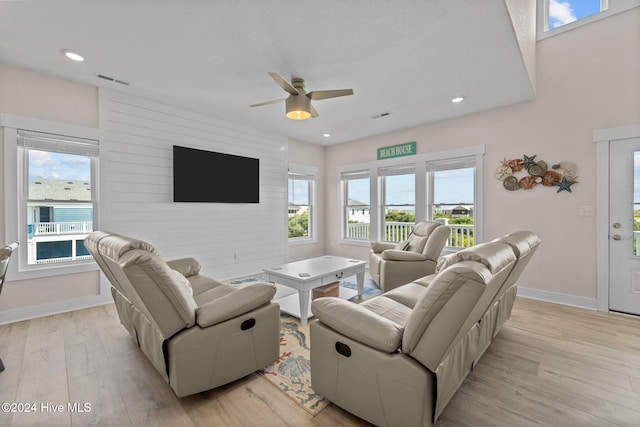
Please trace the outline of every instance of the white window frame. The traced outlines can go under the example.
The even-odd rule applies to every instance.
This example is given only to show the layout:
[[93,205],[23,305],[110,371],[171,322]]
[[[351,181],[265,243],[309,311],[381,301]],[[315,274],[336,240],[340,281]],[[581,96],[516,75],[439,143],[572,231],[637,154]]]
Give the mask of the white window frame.
[[[434,172],[467,168],[474,167],[474,199],[472,202],[474,207],[474,211],[473,220],[474,218],[473,231],[474,243],[482,243],[482,232],[477,232],[478,229],[482,229],[482,214],[480,209],[476,209],[477,204],[481,198],[478,194],[482,187],[477,185],[476,180],[479,180],[478,167],[478,156],[463,156],[452,158],[427,161],[426,164],[427,186],[426,211],[426,216],[427,220],[433,220],[433,210],[435,203],[434,197],[435,193]],[[463,248],[455,246],[445,246],[444,253],[457,251]],[[455,228],[455,225],[450,226]]]
[[[25,172],[25,150],[18,146],[18,130],[23,130],[68,136],[99,141],[99,130],[97,129],[7,114],[0,114],[0,126],[3,132],[4,154],[4,168],[5,242],[17,241],[23,243],[19,247],[17,255],[17,262],[10,263],[7,275],[8,280],[21,280],[99,270],[97,264],[91,259],[60,263],[32,265],[27,264],[27,250],[26,203],[21,196],[28,184],[28,179]],[[94,192],[93,219],[93,230],[99,229],[99,161],[96,157],[92,162],[92,188]]]
[[640,6],[640,0],[600,0],[600,12],[577,20],[566,24],[556,28],[549,28],[549,0],[537,0],[537,40],[542,40],[588,24],[624,11]]
[[[356,168],[354,169],[347,169],[341,172],[341,168],[338,168],[338,181],[339,185],[338,194],[339,200],[338,200],[340,224],[339,237],[339,242],[348,242],[355,245],[368,246],[370,241],[373,240],[373,235],[377,233],[375,225],[379,216],[379,209],[373,209],[377,205],[377,201],[379,197],[376,183],[373,182],[372,171],[367,168]],[[364,178],[366,175],[369,179],[370,193],[369,207],[370,223],[370,240],[358,239],[350,239],[347,237],[348,217],[347,213],[348,205],[348,186],[346,183],[350,178],[357,179]],[[349,176],[345,180],[345,175]]]
[[[408,165],[415,164],[416,193],[415,221],[429,220],[432,214],[427,209],[428,201],[434,188],[429,188],[426,164],[432,162],[456,161],[454,159],[475,157],[474,190],[474,243],[483,243],[483,161],[485,149],[484,144],[466,147],[421,154],[409,157],[404,157],[364,163],[339,166],[337,170],[339,219],[338,243],[359,246],[369,246],[371,241],[383,241],[383,217],[381,217],[383,199],[380,184],[381,170]],[[350,239],[345,237],[346,221],[344,206],[345,206],[346,190],[343,180],[343,175],[368,170],[371,185],[370,196],[371,210],[370,241]]]
[[[381,240],[386,241],[386,206],[394,206],[388,204],[386,199],[387,177],[401,175],[409,175],[413,174],[415,176],[416,172],[416,165],[412,162],[398,166],[388,167],[378,169],[378,178],[380,182],[379,186],[380,192],[380,210],[381,230],[380,234]],[[414,217],[415,215],[415,210],[417,207],[415,203],[417,188],[414,194]],[[414,179],[415,184],[415,178]]]
[[[317,242],[317,217],[316,194],[318,170],[317,166],[290,163],[288,168],[287,185],[288,190],[288,182],[291,174],[296,174],[310,178],[309,179],[309,236],[301,237],[288,238],[288,243],[291,245],[297,245],[308,244]],[[287,210],[288,208],[288,193],[287,195]],[[287,224],[287,237],[288,235],[288,222]]]

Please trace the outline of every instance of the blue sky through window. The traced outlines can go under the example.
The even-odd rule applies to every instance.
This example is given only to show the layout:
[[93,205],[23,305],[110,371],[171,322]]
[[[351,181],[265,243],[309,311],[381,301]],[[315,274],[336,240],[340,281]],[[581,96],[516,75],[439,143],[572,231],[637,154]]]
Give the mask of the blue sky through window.
[[348,181],[348,198],[362,203],[366,205],[370,205],[370,182],[368,178],[364,179],[353,179]]
[[[464,168],[434,172],[434,203],[441,204],[473,203],[474,199],[474,168]],[[387,204],[401,204],[415,201],[415,179],[414,175],[398,175],[388,178],[393,178],[393,185],[391,188],[387,184],[386,201]],[[365,204],[369,204],[369,179],[357,179],[355,180],[349,180],[349,198],[356,200]],[[407,195],[407,190],[411,192],[411,196]]]
[[309,180],[289,179],[289,203],[300,206],[309,206]]
[[91,162],[90,158],[86,156],[35,150],[29,150],[28,160],[29,162],[29,179],[40,177],[47,179],[82,181],[90,181],[91,177]]
[[474,201],[474,168],[463,168],[461,169],[454,169],[434,172],[434,193],[433,204],[472,204]]
[[600,12],[601,2],[600,0],[549,0],[549,29],[555,28]]
[[404,174],[402,175],[394,175],[385,177],[385,201],[386,205],[408,205],[404,207],[399,207],[396,209],[407,210],[414,210],[415,200],[415,174]]

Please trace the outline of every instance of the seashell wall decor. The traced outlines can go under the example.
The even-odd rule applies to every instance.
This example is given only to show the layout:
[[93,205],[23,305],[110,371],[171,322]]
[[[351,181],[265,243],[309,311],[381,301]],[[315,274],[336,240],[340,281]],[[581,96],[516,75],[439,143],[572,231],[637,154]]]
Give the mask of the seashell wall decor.
[[549,167],[546,161],[540,160],[536,160],[537,155],[528,156],[523,154],[523,158],[507,159],[502,160],[495,172],[495,175],[498,180],[502,181],[504,188],[510,191],[515,191],[520,189],[529,190],[539,185],[546,187],[558,187],[556,192],[558,193],[564,190],[571,193],[571,186],[578,182],[577,168],[576,164],[570,161],[562,161]]

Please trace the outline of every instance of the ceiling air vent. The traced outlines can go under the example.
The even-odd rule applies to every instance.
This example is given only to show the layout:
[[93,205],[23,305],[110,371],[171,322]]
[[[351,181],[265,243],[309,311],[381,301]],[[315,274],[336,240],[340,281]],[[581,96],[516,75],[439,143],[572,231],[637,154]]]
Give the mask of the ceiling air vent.
[[120,80],[107,76],[99,74],[97,74],[97,77],[111,82],[121,84],[127,86],[128,86],[131,84],[128,82]]
[[374,116],[372,116],[372,119],[377,119],[383,117],[389,116],[390,114],[390,112],[385,112]]

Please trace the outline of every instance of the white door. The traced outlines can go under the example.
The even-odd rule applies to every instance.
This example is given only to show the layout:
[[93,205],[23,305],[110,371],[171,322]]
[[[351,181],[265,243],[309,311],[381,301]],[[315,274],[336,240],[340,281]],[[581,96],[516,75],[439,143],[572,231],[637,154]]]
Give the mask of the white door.
[[[640,315],[640,231],[634,233],[634,212],[640,210],[640,137],[617,141],[610,146],[609,228],[609,306],[611,310]],[[640,221],[636,227],[640,229]],[[638,217],[640,220],[640,211]]]

